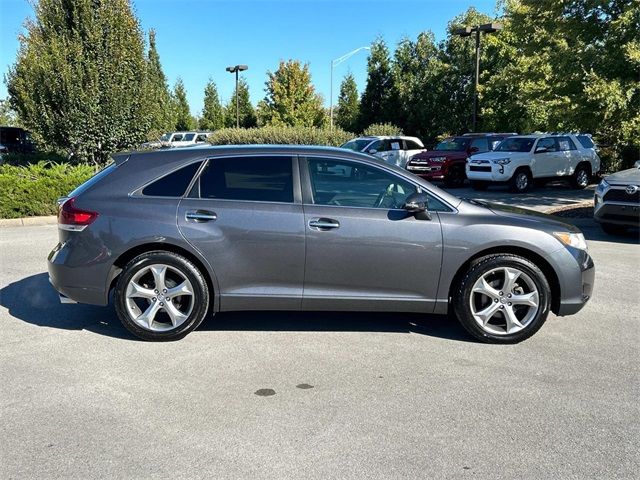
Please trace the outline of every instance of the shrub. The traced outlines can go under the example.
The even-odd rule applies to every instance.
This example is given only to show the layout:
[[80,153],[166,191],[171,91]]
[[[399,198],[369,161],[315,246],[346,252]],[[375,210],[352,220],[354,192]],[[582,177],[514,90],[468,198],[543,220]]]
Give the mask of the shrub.
[[57,214],[56,200],[72,191],[75,187],[87,180],[95,173],[94,167],[86,164],[72,165],[41,161],[41,162],[24,166],[17,166],[5,164],[0,165],[0,218],[17,218],[29,216],[48,215]]
[[363,132],[363,136],[388,136],[403,135],[402,129],[390,123],[382,123],[380,124],[373,124],[366,128]]
[[25,165],[36,164],[39,162],[46,161],[58,163],[67,163],[68,161],[67,157],[58,153],[52,152],[43,152],[41,153],[8,153],[0,155],[0,164],[17,165]]
[[306,127],[267,126],[259,128],[250,128],[246,129],[226,128],[215,131],[209,138],[209,142],[214,145],[268,144],[318,145],[331,146],[338,146],[355,137],[355,135],[338,128],[332,130],[312,127]]

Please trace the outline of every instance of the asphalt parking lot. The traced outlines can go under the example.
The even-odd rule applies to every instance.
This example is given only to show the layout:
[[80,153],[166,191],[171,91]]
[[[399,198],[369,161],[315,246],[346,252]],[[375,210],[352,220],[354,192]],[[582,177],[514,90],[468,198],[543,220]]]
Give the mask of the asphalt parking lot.
[[201,328],[180,342],[157,344],[136,341],[120,325],[112,308],[59,304],[47,281],[45,260],[57,237],[56,226],[0,228],[0,323],[3,328],[0,353],[0,439],[0,478],[430,478],[636,478],[640,464],[637,449],[640,438],[640,377],[638,373],[640,248],[635,233],[625,237],[607,237],[587,221],[583,226],[597,269],[594,299],[577,315],[560,319],[552,315],[539,333],[529,340],[513,347],[476,344],[456,323],[444,317],[397,314],[294,313],[233,313],[207,319]]

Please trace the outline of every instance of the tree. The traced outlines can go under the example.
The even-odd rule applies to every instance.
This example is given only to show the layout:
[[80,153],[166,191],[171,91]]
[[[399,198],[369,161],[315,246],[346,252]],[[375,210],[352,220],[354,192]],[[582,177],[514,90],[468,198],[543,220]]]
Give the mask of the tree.
[[26,35],[20,36],[20,47],[16,62],[7,73],[7,83],[11,106],[18,114],[21,121],[34,135],[35,139],[49,146],[69,151],[78,159],[98,163],[106,161],[110,152],[135,146],[145,139],[150,126],[146,92],[146,66],[143,35],[129,0],[41,0],[34,6],[36,19],[26,22]]
[[341,128],[347,131],[354,132],[358,130],[358,121],[360,109],[357,87],[353,74],[349,73],[343,80],[340,87],[340,92],[338,98],[338,103],[335,112],[335,123]]
[[186,96],[186,91],[182,79],[178,78],[174,87],[173,97],[175,112],[175,130],[179,131],[192,130],[194,127],[195,121],[191,115],[189,105]]
[[199,128],[203,130],[216,130],[222,128],[224,125],[224,111],[219,99],[216,84],[210,79],[205,87],[204,96],[204,107],[201,118],[199,120]]
[[361,130],[374,123],[395,123],[397,114],[397,96],[391,71],[389,51],[383,39],[379,38],[372,43],[367,68],[368,75],[366,86],[361,99],[359,125]]
[[[238,82],[238,86],[239,126],[242,128],[251,128],[257,126],[257,122],[256,113],[254,108],[250,101],[248,85],[244,79],[240,78]],[[236,127],[236,92],[235,89],[229,101],[225,107],[225,126],[231,128]]]
[[322,126],[325,121],[325,114],[322,104],[322,98],[316,92],[311,80],[308,63],[303,65],[297,60],[290,60],[286,62],[280,61],[278,69],[274,72],[267,72],[268,79],[266,83],[266,96],[260,105],[259,114],[260,121],[262,125],[315,126]]
[[15,113],[11,108],[8,100],[4,99],[0,101],[0,126],[17,126],[17,121]]
[[150,120],[151,134],[152,137],[157,137],[158,135],[174,128],[176,121],[173,109],[173,104],[166,77],[162,69],[158,52],[156,46],[156,37],[155,32],[152,28],[149,33],[149,50],[147,56],[147,90]]

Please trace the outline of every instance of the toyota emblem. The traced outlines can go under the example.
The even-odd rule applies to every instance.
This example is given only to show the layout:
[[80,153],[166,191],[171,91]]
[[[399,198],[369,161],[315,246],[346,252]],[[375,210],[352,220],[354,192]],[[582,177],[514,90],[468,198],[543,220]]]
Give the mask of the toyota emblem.
[[625,190],[627,194],[632,195],[634,194],[640,190],[640,187],[636,185],[628,185]]

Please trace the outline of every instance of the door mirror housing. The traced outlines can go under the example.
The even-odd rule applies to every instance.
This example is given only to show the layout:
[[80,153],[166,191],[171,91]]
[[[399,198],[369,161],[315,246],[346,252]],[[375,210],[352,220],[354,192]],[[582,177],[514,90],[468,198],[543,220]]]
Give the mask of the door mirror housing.
[[431,220],[432,218],[430,213],[428,210],[428,195],[422,192],[412,194],[407,198],[405,203],[403,207],[406,211],[414,215],[415,218],[419,220]]
[[536,148],[534,153],[543,153],[548,152],[548,151],[547,147],[541,146]]

